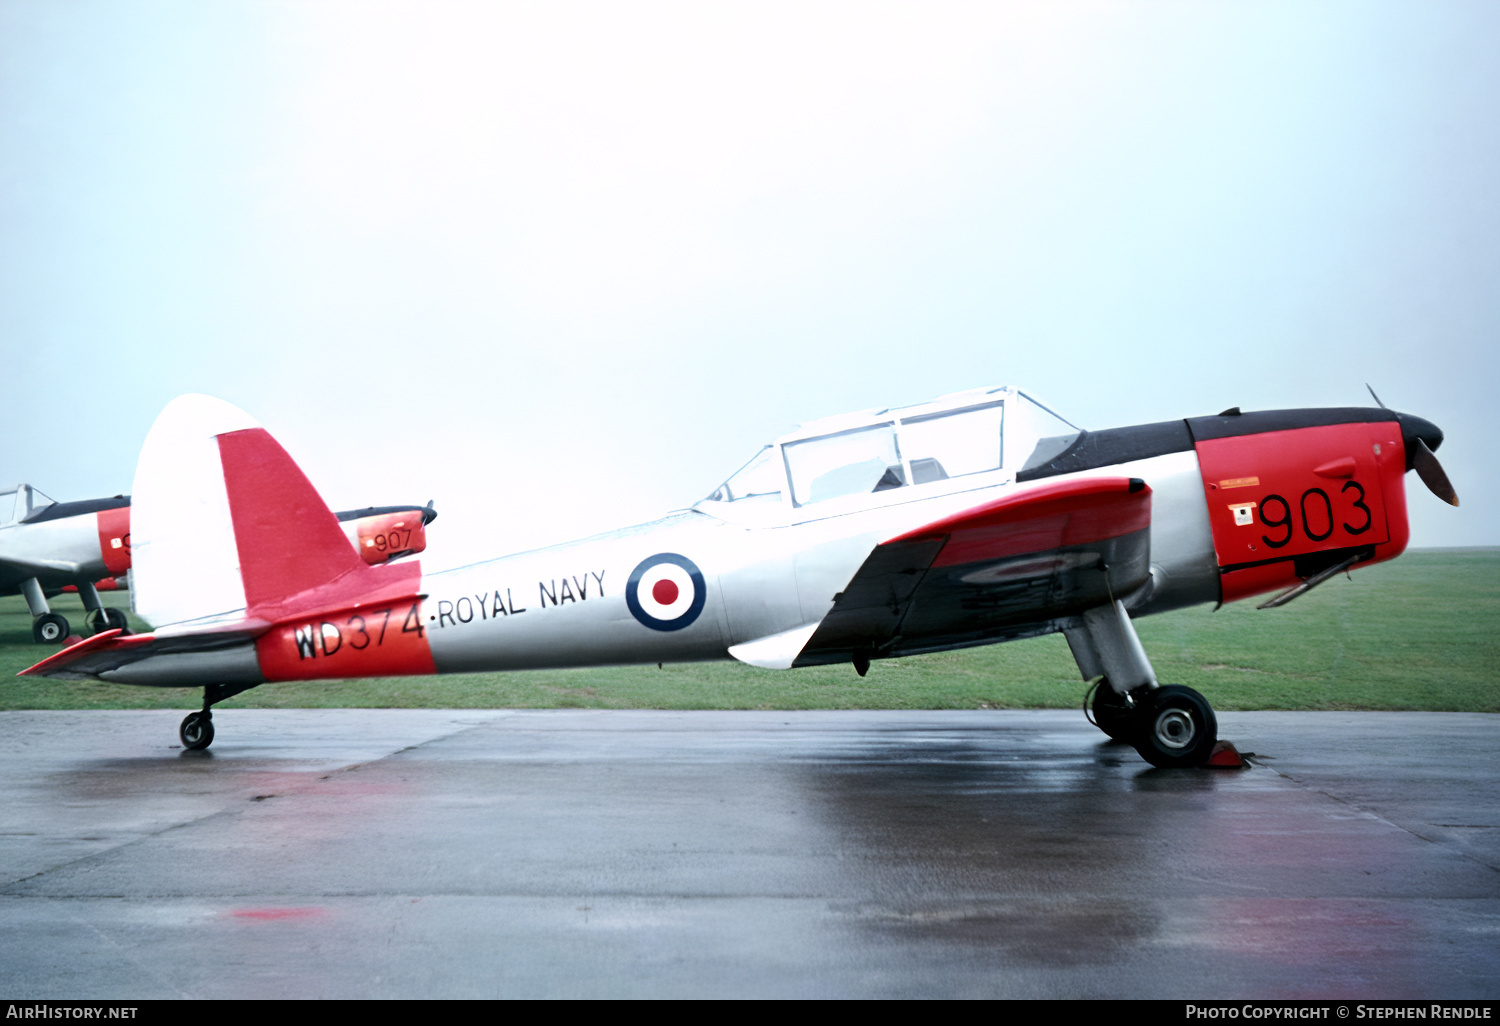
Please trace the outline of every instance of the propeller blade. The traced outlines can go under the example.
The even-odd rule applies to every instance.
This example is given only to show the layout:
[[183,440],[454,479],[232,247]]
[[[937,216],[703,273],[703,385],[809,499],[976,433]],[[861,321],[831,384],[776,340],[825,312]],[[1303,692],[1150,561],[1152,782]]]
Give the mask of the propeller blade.
[[1460,504],[1454,489],[1434,453],[1424,440],[1417,438],[1413,461],[1413,468],[1432,493],[1444,501],[1456,507]]

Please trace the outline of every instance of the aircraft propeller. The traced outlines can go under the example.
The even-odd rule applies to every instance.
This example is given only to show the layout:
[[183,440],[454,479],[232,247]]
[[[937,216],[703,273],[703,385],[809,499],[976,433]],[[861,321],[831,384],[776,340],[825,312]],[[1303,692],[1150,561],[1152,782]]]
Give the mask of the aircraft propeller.
[[1417,437],[1413,459],[1413,467],[1422,481],[1434,495],[1453,506],[1459,506],[1458,496],[1437,458],[1424,439]]
[[[1436,497],[1453,506],[1459,506],[1459,500],[1455,490],[1433,451],[1444,439],[1440,429],[1426,420],[1409,415],[1395,413],[1402,427],[1408,457],[1409,469],[1414,469],[1422,481]],[[1366,387],[1378,405],[1383,409],[1389,410],[1367,382]]]

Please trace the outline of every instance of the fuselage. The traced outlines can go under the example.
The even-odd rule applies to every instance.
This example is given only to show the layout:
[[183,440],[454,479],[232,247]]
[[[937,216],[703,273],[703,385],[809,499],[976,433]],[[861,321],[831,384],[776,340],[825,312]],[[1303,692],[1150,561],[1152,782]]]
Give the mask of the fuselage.
[[[411,672],[454,672],[723,659],[740,646],[818,623],[878,544],[992,499],[1078,478],[1111,475],[1143,480],[1152,490],[1148,564],[1123,599],[1132,617],[1284,589],[1346,558],[1361,566],[1398,556],[1408,540],[1403,477],[1417,436],[1435,448],[1442,434],[1426,421],[1375,408],[1223,414],[1056,438],[1020,431],[988,468],[940,477],[907,454],[882,471],[873,461],[861,481],[883,483],[823,496],[796,476],[795,446],[859,433],[865,424],[890,426],[900,440],[905,421],[884,411],[801,430],[776,442],[761,478],[782,477],[781,490],[738,497],[728,485],[689,511],[588,539],[423,576],[410,605],[351,608],[268,631],[255,645],[256,668],[267,679],[301,679]],[[1067,614],[1014,603],[963,636],[908,631],[874,657],[980,644],[1061,630]],[[844,467],[819,465],[820,480],[853,481]],[[976,595],[1006,574],[1011,562],[975,583]],[[922,409],[908,419],[928,425],[936,414]]]
[[145,685],[203,687],[204,705],[178,729],[183,748],[199,750],[213,742],[212,706],[263,682],[732,659],[769,670],[844,663],[863,676],[875,660],[1062,632],[1083,681],[1094,723],[1159,768],[1199,766],[1222,756],[1209,700],[1189,687],[1161,683],[1132,621],[1142,615],[1285,589],[1264,607],[1284,605],[1337,573],[1395,557],[1408,541],[1404,476],[1410,468],[1444,502],[1459,501],[1434,454],[1442,433],[1422,419],[1365,407],[1220,414],[1095,432],[1080,430],[1015,388],[960,392],[912,407],[866,411],[809,424],[764,447],[705,500],[660,520],[561,545],[426,575],[415,560],[379,559],[344,528],[284,448],[242,411],[209,396],[179,396],[157,417],[137,463],[132,603],[157,629],[139,636],[114,627],[56,652],[22,674]]

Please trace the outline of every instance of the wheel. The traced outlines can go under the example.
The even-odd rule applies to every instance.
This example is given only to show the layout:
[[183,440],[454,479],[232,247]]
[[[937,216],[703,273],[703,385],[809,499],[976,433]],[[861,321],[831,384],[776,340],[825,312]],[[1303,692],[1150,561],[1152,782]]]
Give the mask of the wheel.
[[125,635],[130,633],[127,616],[123,610],[115,608],[105,609],[105,622],[104,629],[120,629]]
[[52,644],[64,641],[70,635],[70,627],[67,620],[61,615],[54,613],[47,613],[37,618],[33,624],[33,634],[35,642]]
[[185,717],[180,726],[179,735],[185,749],[192,750],[206,749],[213,742],[214,730],[210,713],[201,711],[192,713]]
[[1101,679],[1092,690],[1092,699],[1089,707],[1092,721],[1099,729],[1114,740],[1133,743],[1133,738],[1138,722],[1135,710],[1125,704],[1123,696],[1114,691],[1107,679]]
[[1168,684],[1142,696],[1136,734],[1132,742],[1141,756],[1154,766],[1162,768],[1192,767],[1200,765],[1207,760],[1217,739],[1217,721],[1211,706],[1201,694],[1191,688]]

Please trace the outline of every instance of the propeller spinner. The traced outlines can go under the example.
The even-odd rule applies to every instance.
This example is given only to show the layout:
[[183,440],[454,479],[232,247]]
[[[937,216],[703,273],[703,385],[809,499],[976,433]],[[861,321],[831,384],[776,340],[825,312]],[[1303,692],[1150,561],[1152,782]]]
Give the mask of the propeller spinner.
[[[1459,506],[1459,500],[1455,490],[1434,453],[1444,438],[1442,431],[1429,421],[1409,415],[1396,413],[1403,432],[1403,439],[1408,457],[1408,469],[1414,469],[1423,482],[1435,496],[1455,507]],[[1388,409],[1371,387],[1367,381],[1366,386],[1375,402],[1383,409]]]
[[1407,457],[1407,469],[1416,471],[1419,477],[1434,495],[1453,506],[1459,506],[1459,500],[1455,490],[1434,453],[1443,440],[1443,432],[1428,420],[1408,414],[1395,413],[1402,431]]

